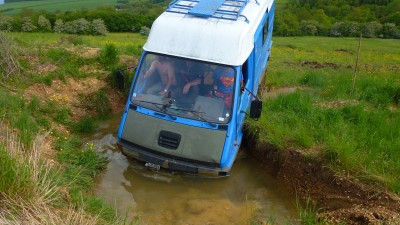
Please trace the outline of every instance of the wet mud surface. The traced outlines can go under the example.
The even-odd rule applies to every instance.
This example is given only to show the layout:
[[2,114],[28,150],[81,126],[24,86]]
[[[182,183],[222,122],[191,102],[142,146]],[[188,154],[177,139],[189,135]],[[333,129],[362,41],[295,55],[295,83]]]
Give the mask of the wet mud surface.
[[256,144],[256,140],[252,139],[248,148],[252,150],[252,154],[262,161],[266,170],[273,176],[289,188],[293,196],[299,196],[305,203],[308,197],[313,202],[315,202],[318,210],[318,217],[329,223],[338,224],[400,224],[400,202],[399,198],[387,192],[374,190],[352,177],[344,174],[336,173],[324,165],[324,163],[305,156],[301,151],[294,149],[290,149],[281,151],[268,144]]

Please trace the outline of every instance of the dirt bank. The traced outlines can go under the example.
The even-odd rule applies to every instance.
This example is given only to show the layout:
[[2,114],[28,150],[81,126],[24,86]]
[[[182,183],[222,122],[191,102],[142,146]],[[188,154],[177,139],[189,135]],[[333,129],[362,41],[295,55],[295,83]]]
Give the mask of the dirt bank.
[[265,165],[265,169],[290,189],[294,197],[297,195],[304,203],[308,195],[312,202],[315,202],[318,209],[317,217],[324,221],[335,224],[343,223],[348,224],[400,224],[400,199],[393,194],[383,191],[378,191],[362,183],[349,175],[338,173],[328,168],[324,162],[315,157],[311,157],[300,150],[294,149],[279,150],[275,147],[267,143],[258,143],[256,137],[251,137],[247,141],[249,151]]

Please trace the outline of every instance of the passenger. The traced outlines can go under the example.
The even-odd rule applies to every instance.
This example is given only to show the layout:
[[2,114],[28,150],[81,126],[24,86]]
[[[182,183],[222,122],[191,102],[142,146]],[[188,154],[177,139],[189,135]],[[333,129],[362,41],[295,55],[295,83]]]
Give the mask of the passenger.
[[179,98],[178,102],[184,105],[185,105],[189,106],[193,104],[200,91],[199,86],[201,80],[204,76],[206,70],[204,64],[196,62],[190,60],[186,60],[183,65],[179,66],[179,71],[181,75],[182,89],[182,94]]
[[234,83],[234,71],[232,68],[223,66],[216,69],[214,76],[215,83],[214,84],[214,96],[222,98],[224,100],[227,107],[229,110],[232,106],[232,98]]
[[167,57],[163,56],[158,56],[156,61],[152,62],[152,63],[150,67],[146,72],[143,77],[143,79],[145,79],[151,76],[156,72],[159,74],[160,80],[160,81],[148,88],[146,92],[148,94],[158,95],[162,96],[166,95],[166,93],[170,91],[172,95],[173,96],[176,91],[177,87],[175,86],[177,85],[174,68],[172,64],[168,59]]

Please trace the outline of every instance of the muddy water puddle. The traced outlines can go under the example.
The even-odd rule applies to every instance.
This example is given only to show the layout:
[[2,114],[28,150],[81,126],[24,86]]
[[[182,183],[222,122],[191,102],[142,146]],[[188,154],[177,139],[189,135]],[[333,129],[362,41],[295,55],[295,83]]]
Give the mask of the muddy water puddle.
[[125,215],[130,219],[139,218],[140,224],[175,224],[179,225],[188,224],[198,225],[209,224],[252,224],[272,222],[276,224],[285,224],[292,221],[296,216],[296,210],[294,206],[294,200],[284,188],[280,187],[274,179],[268,175],[254,159],[247,157],[244,150],[242,150],[231,171],[231,176],[223,178],[209,178],[180,174],[172,174],[164,171],[156,172],[147,170],[142,163],[134,160],[128,159],[115,148],[117,127],[119,118],[102,125],[98,132],[87,138],[88,142],[94,143],[96,150],[105,154],[109,161],[107,168],[99,178],[95,194],[105,199],[117,208],[120,214]]

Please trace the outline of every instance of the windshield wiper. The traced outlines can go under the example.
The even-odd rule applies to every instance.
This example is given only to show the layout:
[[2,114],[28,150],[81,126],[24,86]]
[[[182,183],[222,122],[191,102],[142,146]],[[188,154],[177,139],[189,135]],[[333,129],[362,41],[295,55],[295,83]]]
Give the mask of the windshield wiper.
[[200,112],[201,113],[203,112],[192,111],[188,111],[191,113],[196,116],[201,120],[204,122],[205,122],[209,123],[212,127],[216,127],[216,124],[209,121],[204,118],[205,117],[200,116]]
[[167,107],[171,106],[170,105],[163,103],[158,103],[146,101],[138,100],[134,99],[136,100],[134,100],[131,102],[135,101],[145,103],[147,103],[151,104],[157,108],[163,113],[164,113],[169,116],[174,120],[178,119],[177,118],[168,112]]
[[209,121],[200,115],[201,113],[205,113],[204,112],[200,112],[192,110],[180,108],[174,107],[172,108],[170,109],[172,109],[184,111],[189,112],[193,115],[200,119],[200,120],[209,124],[213,127],[216,127],[216,124]]

